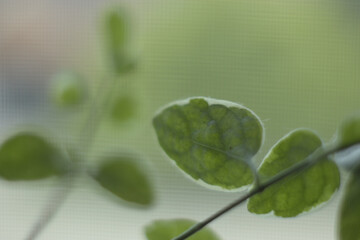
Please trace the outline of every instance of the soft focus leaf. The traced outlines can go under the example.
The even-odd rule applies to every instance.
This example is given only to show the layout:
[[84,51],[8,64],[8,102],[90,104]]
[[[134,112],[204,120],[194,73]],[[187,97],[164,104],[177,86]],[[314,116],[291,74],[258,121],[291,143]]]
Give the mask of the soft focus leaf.
[[[263,192],[252,197],[248,203],[248,211],[258,214],[265,214],[273,211],[275,215],[283,217],[292,217],[309,210],[318,205],[329,200],[332,195],[339,186],[340,182],[340,178],[338,169],[335,163],[328,159],[318,163],[307,170],[301,172],[290,177],[267,188]],[[259,169],[259,174],[265,177],[271,177],[299,162],[302,161],[317,149],[323,145],[318,136],[309,130],[300,129],[292,132],[283,138],[273,147],[265,158]]]
[[110,58],[115,72],[119,74],[131,71],[134,67],[135,63],[129,56],[128,52],[126,48],[128,39],[129,23],[128,19],[125,13],[121,8],[115,8],[107,13],[105,20],[105,35],[107,47],[108,54]]
[[339,132],[339,140],[341,145],[349,145],[357,143],[360,143],[360,116],[354,116],[354,117],[347,119],[342,125]]
[[131,96],[121,96],[117,98],[116,98],[113,104],[111,113],[112,119],[116,121],[117,122],[123,122],[129,119],[134,116],[135,112],[136,104]]
[[194,98],[180,103],[173,104],[162,111],[154,118],[153,123],[160,145],[170,158],[174,160],[181,169],[195,179],[199,179],[208,184],[218,186],[227,189],[235,189],[252,183],[253,179],[253,175],[251,169],[251,160],[261,147],[263,134],[263,127],[261,122],[257,116],[249,110],[239,105],[229,102],[210,99],[198,98]]
[[77,74],[73,72],[62,72],[53,77],[52,83],[52,96],[55,101],[58,105],[67,107],[76,105],[80,103],[84,100],[85,96],[85,84],[83,78]]
[[341,240],[356,240],[360,239],[360,167],[358,167],[352,174],[347,185],[345,195],[341,206],[340,215],[339,227],[340,237]]
[[95,173],[92,174],[95,180],[103,187],[122,199],[127,201],[132,202],[143,205],[148,205],[152,203],[153,199],[153,195],[152,188],[149,182],[149,180],[144,171],[138,164],[136,159],[121,157],[117,157],[108,159],[101,163]]
[[[158,220],[153,222],[145,228],[145,233],[148,240],[170,240],[179,235],[197,223],[191,220],[179,219],[173,220]],[[187,239],[189,240],[220,240],[220,238],[212,231],[208,228],[205,228],[200,231],[192,236]]]
[[64,168],[61,167],[60,156],[57,150],[48,142],[43,138],[35,134],[26,132],[22,132],[6,140],[0,147],[0,176],[8,180],[36,180],[63,173]]
[[126,41],[127,28],[125,19],[125,15],[123,11],[121,9],[115,8],[113,9],[107,13],[105,21],[105,31],[107,43],[109,48],[113,51],[117,52],[122,50]]

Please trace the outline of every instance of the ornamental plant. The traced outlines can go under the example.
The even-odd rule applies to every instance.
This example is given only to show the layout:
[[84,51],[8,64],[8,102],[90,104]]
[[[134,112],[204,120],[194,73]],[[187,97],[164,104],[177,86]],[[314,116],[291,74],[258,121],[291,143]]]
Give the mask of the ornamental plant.
[[[308,129],[295,129],[282,138],[270,149],[260,165],[256,166],[253,160],[263,145],[265,134],[264,125],[260,119],[252,110],[232,102],[202,97],[194,97],[172,103],[160,110],[153,119],[153,125],[161,148],[183,173],[198,183],[215,190],[228,191],[244,191],[241,197],[200,222],[187,219],[155,220],[145,227],[145,235],[148,240],[217,240],[221,239],[207,225],[235,207],[246,202],[248,210],[255,214],[271,214],[282,218],[295,217],[304,214],[328,202],[340,187],[340,176],[339,167],[344,168],[350,175],[339,211],[338,234],[340,240],[360,240],[360,156],[357,150],[360,139],[360,116],[357,115],[344,121],[339,128],[334,141],[324,144],[315,131]],[[55,76],[52,83],[51,97],[58,106],[65,109],[75,109],[87,103],[90,107],[75,144],[69,145],[62,143],[47,132],[30,129],[13,133],[0,144],[0,177],[7,181],[29,181],[55,177],[61,187],[60,191],[56,190],[50,200],[51,206],[46,208],[27,236],[27,240],[36,239],[55,215],[71,191],[75,190],[75,182],[82,176],[93,182],[123,201],[142,206],[150,206],[154,199],[152,185],[149,181],[142,158],[136,153],[129,152],[111,153],[99,159],[94,167],[81,157],[96,143],[95,137],[103,118],[108,117],[119,123],[130,120],[136,110],[133,99],[126,95],[115,95],[113,86],[122,83],[122,76],[133,70],[136,64],[127,49],[129,27],[124,11],[117,9],[107,13],[104,22],[105,44],[109,69],[104,79],[109,80],[106,85],[100,81],[95,94],[91,94],[82,76],[72,71],[63,72]],[[346,160],[350,154],[353,161],[349,164]]]
[[[156,221],[145,228],[149,240],[220,239],[209,230],[201,230],[208,224],[240,204],[247,202],[247,209],[253,214],[272,214],[278,217],[295,217],[310,211],[329,201],[340,185],[340,178],[339,167],[345,166],[346,153],[334,163],[334,155],[347,150],[348,154],[356,152],[356,145],[360,143],[360,116],[355,116],[344,121],[338,130],[335,140],[329,143],[323,143],[321,139],[312,129],[295,129],[279,140],[268,152],[258,167],[254,164],[253,159],[261,147],[265,136],[263,124],[258,116],[251,110],[243,106],[231,102],[202,97],[196,97],[172,103],[159,111],[152,121],[160,145],[163,150],[182,172],[197,182],[212,189],[229,191],[230,190],[247,189],[241,197],[201,222],[196,223],[189,220],[168,220]],[[351,177],[346,185],[346,192],[340,207],[340,218],[338,222],[338,235],[340,240],[355,240],[360,239],[360,157],[358,150],[356,154],[352,154],[352,164],[346,164],[346,171],[350,172]]]

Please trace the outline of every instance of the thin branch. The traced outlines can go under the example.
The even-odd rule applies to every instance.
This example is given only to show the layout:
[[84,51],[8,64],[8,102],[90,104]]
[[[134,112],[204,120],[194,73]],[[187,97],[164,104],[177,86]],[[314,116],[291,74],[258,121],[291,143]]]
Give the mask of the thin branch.
[[204,220],[196,224],[178,236],[171,240],[184,240],[196,233],[213,221],[237,206],[244,202],[251,197],[263,191],[270,186],[288,177],[297,172],[305,170],[309,168],[315,164],[325,159],[325,157],[334,153],[345,149],[353,145],[354,144],[342,146],[333,146],[326,149],[321,148],[319,149],[309,156],[303,161],[283,171],[257,186],[241,197],[223,208]]
[[[35,223],[30,232],[25,239],[26,240],[32,240],[36,239],[43,230],[49,224],[56,214],[65,201],[69,195],[71,191],[74,180],[74,176],[65,176],[59,180],[63,182],[61,188],[63,188],[59,190],[55,188],[53,193],[50,197],[46,207],[36,223]],[[65,178],[65,182],[64,180],[63,178]]]

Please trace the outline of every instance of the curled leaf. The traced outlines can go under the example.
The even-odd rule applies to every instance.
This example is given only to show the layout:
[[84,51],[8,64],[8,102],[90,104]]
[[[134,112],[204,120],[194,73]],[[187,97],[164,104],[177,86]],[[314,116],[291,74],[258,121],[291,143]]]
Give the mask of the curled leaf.
[[64,171],[61,160],[62,159],[58,151],[47,141],[42,137],[30,132],[21,132],[7,139],[0,147],[0,176],[8,180],[35,180],[45,178],[50,176],[62,174]]
[[107,159],[100,164],[95,172],[91,174],[94,179],[103,187],[122,199],[131,202],[143,205],[150,205],[153,200],[153,192],[148,178],[142,167],[139,166],[136,159],[129,158],[125,157],[115,157],[113,158]]
[[158,139],[161,146],[168,156],[176,162],[177,166],[194,179],[201,180],[209,185],[216,186],[226,189],[236,189],[251,184],[254,177],[252,171],[252,158],[258,151],[262,144],[263,132],[263,127],[259,118],[250,110],[240,105],[234,103],[201,97],[174,103],[157,114],[153,120],[153,125],[157,134]]
[[[148,240],[170,240],[179,235],[188,229],[196,223],[195,221],[183,219],[176,219],[172,220],[158,220],[153,222],[145,228],[145,233]],[[205,228],[188,238],[188,240],[221,240],[213,231],[208,228]]]
[[[265,214],[273,211],[276,216],[287,217],[292,217],[309,210],[329,200],[333,193],[338,189],[340,182],[340,177],[338,169],[335,163],[328,159],[324,159],[310,168],[285,179],[267,188],[262,192],[252,197],[248,202],[248,210],[253,213],[260,214]],[[269,178],[275,175],[297,163],[303,161],[316,150],[322,146],[322,142],[318,136],[310,130],[299,129],[292,132],[280,140],[268,153],[258,171],[260,175]]]

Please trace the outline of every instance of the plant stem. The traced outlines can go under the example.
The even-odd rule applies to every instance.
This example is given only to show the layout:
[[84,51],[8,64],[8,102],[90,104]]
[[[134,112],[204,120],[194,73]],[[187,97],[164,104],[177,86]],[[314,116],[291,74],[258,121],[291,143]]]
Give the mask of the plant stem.
[[68,175],[69,176],[64,176],[66,184],[63,184],[61,191],[57,190],[52,194],[45,209],[44,209],[43,213],[38,220],[31,230],[31,231],[26,238],[26,240],[32,240],[36,239],[36,238],[54,217],[60,208],[67,198],[72,188],[74,176]]
[[319,162],[326,159],[325,157],[334,153],[345,149],[356,144],[352,144],[350,145],[337,145],[330,147],[326,149],[320,148],[304,160],[283,171],[269,179],[257,185],[251,190],[247,193],[241,197],[218,211],[209,217],[193,226],[178,236],[171,240],[184,240],[191,236],[203,228],[216,219],[247,200],[248,199],[253,196],[264,191],[265,189],[278,182],[294,174],[307,169]]
[[[51,197],[46,208],[44,208],[43,212],[39,219],[25,239],[26,240],[34,240],[51,221],[59,210],[62,205],[65,201],[69,195],[73,187],[75,179],[81,171],[81,159],[74,155],[78,149],[74,150],[73,148],[69,148],[72,150],[67,149],[68,156],[70,161],[71,161],[72,167],[67,175],[60,179],[60,181],[64,179],[66,180],[64,185],[62,191],[57,191],[57,188]],[[79,136],[79,144],[81,149],[85,149],[90,150],[93,143],[101,121],[103,113],[103,109],[99,108],[101,107],[105,108],[109,102],[110,99],[113,94],[113,89],[110,85],[115,84],[115,77],[113,76],[111,81],[108,88],[102,86],[102,85],[97,88],[97,92],[96,96],[100,96],[101,101],[98,105],[96,100],[93,100],[90,111],[88,114],[84,124],[80,131]]]

